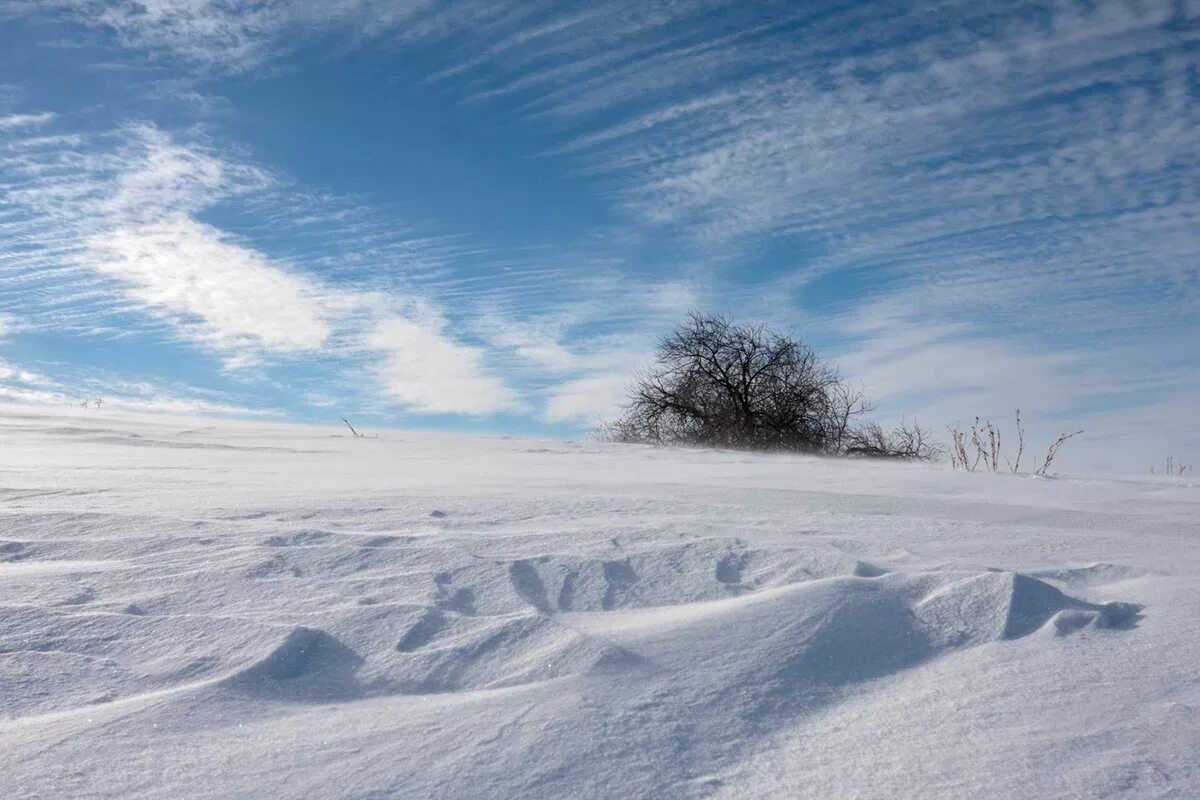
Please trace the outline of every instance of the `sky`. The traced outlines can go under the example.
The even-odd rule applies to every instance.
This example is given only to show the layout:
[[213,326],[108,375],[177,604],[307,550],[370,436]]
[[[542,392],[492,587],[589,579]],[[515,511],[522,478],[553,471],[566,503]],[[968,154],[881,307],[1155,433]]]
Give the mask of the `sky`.
[[475,1],[383,0],[3,0],[0,4],[0,401],[70,406],[100,395],[106,407],[331,422],[343,415],[370,426],[576,437],[619,408],[631,371],[651,359],[656,341],[691,308],[791,329],[867,390],[882,420],[916,419],[938,431],[981,414],[1007,420],[1018,406],[1033,438],[1081,428],[1076,463],[1144,472],[1167,457],[1200,458],[1200,0],[1055,2],[725,2],[718,0]]

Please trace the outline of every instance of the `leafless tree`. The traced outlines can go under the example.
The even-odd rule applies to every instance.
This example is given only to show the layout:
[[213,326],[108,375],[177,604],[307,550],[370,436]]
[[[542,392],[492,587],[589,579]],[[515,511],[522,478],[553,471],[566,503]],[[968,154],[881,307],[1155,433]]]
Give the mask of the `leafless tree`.
[[[892,433],[880,440],[856,429],[856,421],[870,409],[862,390],[852,387],[806,343],[761,324],[738,324],[726,317],[692,312],[685,321],[660,342],[653,365],[635,373],[626,407],[616,419],[601,426],[601,436],[616,441],[760,450],[845,454],[850,443],[892,443]],[[922,444],[928,440],[927,432],[920,430]]]

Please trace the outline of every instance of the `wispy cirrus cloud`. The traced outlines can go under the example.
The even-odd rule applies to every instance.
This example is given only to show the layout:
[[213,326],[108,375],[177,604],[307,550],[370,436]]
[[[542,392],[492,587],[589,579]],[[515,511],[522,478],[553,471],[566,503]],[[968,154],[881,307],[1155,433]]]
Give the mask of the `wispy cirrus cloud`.
[[366,339],[367,346],[386,355],[377,367],[389,396],[411,410],[420,413],[479,415],[520,408],[516,392],[500,377],[487,374],[484,349],[456,343],[447,333],[445,319],[426,313],[416,320],[395,316],[380,320]]
[[[476,399],[439,403],[423,386],[490,399],[501,409],[532,397],[545,420],[586,420],[611,407],[617,386],[679,310],[691,304],[806,325],[883,395],[945,412],[993,397],[1063,413],[1112,402],[1121,383],[1161,393],[1169,389],[1139,381],[1151,362],[1163,376],[1196,367],[1186,356],[1163,358],[1160,343],[1200,336],[1199,140],[1200,6],[1175,0],[980,3],[940,0],[919,3],[767,4],[711,0],[602,0],[598,3],[383,0],[242,3],[232,0],[81,1],[51,6],[122,53],[131,51],[210,76],[262,76],[289,68],[294,50],[320,39],[322,59],[355,47],[405,59],[400,73],[468,107],[489,109],[537,138],[536,154],[601,197],[617,218],[585,253],[559,240],[518,252],[487,252],[487,269],[463,270],[489,243],[403,233],[317,190],[286,194],[267,173],[216,149],[143,130],[110,165],[89,149],[52,143],[54,118],[16,123],[6,158],[25,172],[3,229],[28,236],[26,213],[59,220],[79,206],[102,224],[18,259],[7,280],[53,287],[58,318],[81,312],[61,298],[105,297],[117,311],[134,306],[186,338],[244,359],[256,349],[286,358],[315,351],[356,352],[402,406],[476,413]],[[191,265],[218,261],[254,275],[266,294],[289,298],[286,311],[205,286],[225,273]],[[223,230],[203,215],[229,198],[256,209],[260,229]],[[655,270],[628,263],[613,238],[662,242]]]
[[70,380],[63,376],[53,377],[41,371],[0,359],[0,400],[31,405],[50,405],[64,407],[90,406],[117,410],[233,416],[283,416],[280,410],[237,403],[213,393],[186,386],[165,386],[144,382],[129,382],[108,374],[72,375]]
[[628,373],[613,370],[569,380],[552,388],[549,392],[543,417],[550,422],[567,422],[590,426],[615,417],[626,400],[628,387],[631,379]]
[[[42,140],[11,142],[3,163],[17,178],[3,194],[5,222],[19,243],[0,251],[0,277],[21,288],[21,301],[40,298],[44,325],[74,324],[96,329],[105,318],[139,312],[167,326],[181,340],[222,354],[229,368],[263,364],[267,357],[322,358],[377,375],[380,397],[413,413],[490,413],[514,406],[517,393],[488,370],[484,351],[457,341],[435,309],[418,297],[390,295],[345,282],[330,283],[291,260],[272,258],[238,237],[198,218],[199,214],[229,200],[260,195],[276,183],[272,176],[253,165],[224,156],[205,144],[183,144],[154,126],[136,125],[102,137],[116,143]],[[390,244],[374,241],[376,256]]]
[[306,299],[302,278],[291,276],[194,219],[196,213],[231,198],[263,189],[271,179],[259,169],[230,161],[204,145],[185,146],[154,126],[136,124],[115,132],[84,137],[29,138],[8,143],[2,165],[12,177],[2,196],[7,226],[19,241],[3,253],[8,278],[23,285],[27,295],[51,300],[41,312],[102,315],[138,307],[148,309],[186,338],[196,338],[222,350],[258,347],[316,346],[323,336],[320,309]]
[[11,114],[0,116],[0,131],[40,126],[54,119],[56,115],[49,112],[41,112],[37,113]]
[[119,279],[126,287],[128,296],[149,308],[179,315],[185,327],[194,319],[201,323],[191,336],[221,349],[238,349],[241,343],[276,351],[303,351],[319,349],[329,338],[331,328],[324,318],[317,285],[275,266],[254,250],[232,243],[215,228],[184,216],[134,227],[123,227],[85,239],[85,258],[95,269]]
[[17,366],[5,361],[0,360],[0,381],[8,381],[29,386],[45,386],[54,384],[50,379],[38,372]]
[[227,0],[56,0],[40,5],[16,0],[16,8],[30,14],[50,6],[63,16],[99,30],[112,32],[121,46],[188,62],[195,66],[220,72],[243,72],[288,53],[306,39],[340,29],[352,37],[369,37],[384,31],[406,30],[409,36],[424,37],[495,16],[508,4],[463,3],[446,6],[425,0],[269,0],[250,2]]
[[[918,280],[933,274],[1011,295],[1007,284],[1029,287],[1031,297],[1046,297],[1046,286],[1084,285],[1086,292],[1056,292],[1055,303],[1120,297],[1135,283],[1182,271],[1172,282],[1194,298],[1195,242],[1183,232],[1200,210],[1189,175],[1196,171],[1200,116],[1189,76],[1195,69],[1196,8],[1168,1],[983,5],[952,0],[902,8],[882,0],[831,8],[767,7],[702,0],[642,4],[611,0],[582,9],[566,2],[538,4],[349,0],[320,4],[166,0],[144,7],[131,3],[76,5],[70,14],[117,31],[127,45],[229,67],[279,59],[308,32],[386,43],[444,42],[452,65],[430,75],[431,81],[457,81],[483,102],[505,102],[533,121],[566,134],[554,152],[609,183],[633,223],[681,230],[704,249],[754,238],[788,242],[808,254],[784,283],[797,287],[814,276],[874,265],[886,280]],[[1105,238],[1106,268],[1095,268],[1093,236]],[[1025,258],[1040,243],[1053,257]],[[1154,247],[1166,236],[1171,250]]]

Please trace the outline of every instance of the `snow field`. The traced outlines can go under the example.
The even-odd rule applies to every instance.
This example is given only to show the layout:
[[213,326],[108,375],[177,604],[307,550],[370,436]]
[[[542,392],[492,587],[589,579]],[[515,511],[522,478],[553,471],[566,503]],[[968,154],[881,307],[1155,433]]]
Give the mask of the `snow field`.
[[10,797],[962,797],[1200,797],[1200,661],[1197,648],[1199,491],[1168,481],[1075,480],[957,474],[937,467],[390,432],[366,441],[323,428],[59,413],[14,408],[0,412],[0,762]]

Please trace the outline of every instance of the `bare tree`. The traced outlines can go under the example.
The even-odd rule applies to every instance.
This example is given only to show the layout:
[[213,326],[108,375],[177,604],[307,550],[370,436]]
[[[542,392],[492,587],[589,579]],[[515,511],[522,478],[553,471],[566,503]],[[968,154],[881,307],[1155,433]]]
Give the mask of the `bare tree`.
[[[875,454],[878,446],[916,447],[923,455],[930,447],[928,432],[921,429],[914,440],[895,433],[858,431],[855,421],[870,410],[862,390],[851,386],[806,343],[761,324],[737,324],[727,317],[694,312],[660,342],[653,365],[634,374],[627,405],[619,417],[601,426],[600,435],[616,441],[745,449],[844,454],[853,442],[860,447],[859,455]],[[897,451],[886,453],[889,458],[925,457]]]

